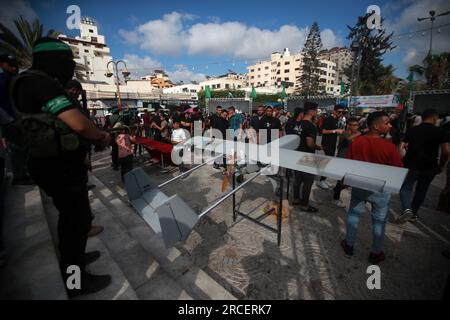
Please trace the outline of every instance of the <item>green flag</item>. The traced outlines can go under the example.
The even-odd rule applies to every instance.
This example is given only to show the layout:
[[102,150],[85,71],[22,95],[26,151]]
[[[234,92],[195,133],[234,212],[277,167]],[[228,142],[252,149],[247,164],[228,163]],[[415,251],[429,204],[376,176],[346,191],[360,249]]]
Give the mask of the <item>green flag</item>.
[[282,90],[282,91],[280,95],[281,99],[283,99],[287,96],[285,91],[285,87],[283,85]]
[[233,98],[233,96],[232,92],[228,92],[228,98]]
[[413,72],[410,72],[410,73],[406,79],[408,80],[408,84],[410,91],[412,88],[413,83],[414,79],[414,75]]
[[207,84],[205,87],[205,98],[207,99],[211,99],[211,91],[209,86]]
[[345,93],[345,86],[343,81],[341,79],[340,88],[340,94],[342,97]]
[[257,95],[255,88],[252,86],[252,90],[251,95],[252,99],[256,99]]

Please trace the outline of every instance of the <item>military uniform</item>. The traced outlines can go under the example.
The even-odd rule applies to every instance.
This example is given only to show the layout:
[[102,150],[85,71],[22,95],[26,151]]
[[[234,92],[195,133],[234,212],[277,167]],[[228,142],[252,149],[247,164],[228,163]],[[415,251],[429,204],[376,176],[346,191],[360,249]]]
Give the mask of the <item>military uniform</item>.
[[[75,150],[68,152],[61,152],[58,156],[37,158],[30,157],[28,161],[29,172],[34,181],[51,197],[60,214],[58,224],[59,249],[61,256],[61,266],[63,273],[71,265],[78,265],[83,271],[85,266],[84,257],[88,233],[91,227],[92,214],[90,210],[87,186],[87,169],[84,163],[86,156],[86,148],[81,145]],[[55,116],[63,112],[76,107],[68,98],[62,86],[55,80],[35,75],[19,80],[16,85],[13,96],[16,107],[21,113],[49,113]]]

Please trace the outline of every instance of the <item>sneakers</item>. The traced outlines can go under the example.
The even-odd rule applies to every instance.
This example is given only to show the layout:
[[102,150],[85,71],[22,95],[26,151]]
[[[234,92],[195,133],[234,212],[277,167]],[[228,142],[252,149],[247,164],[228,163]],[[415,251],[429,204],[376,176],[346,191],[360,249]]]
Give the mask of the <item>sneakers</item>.
[[408,220],[414,216],[414,215],[411,209],[405,209],[399,217],[398,216],[397,222],[400,223],[404,223]]
[[376,265],[377,265],[381,262],[385,260],[385,255],[383,251],[379,251],[381,252],[377,254],[371,253],[370,254],[368,260],[371,264]]
[[328,190],[329,188],[329,187],[328,183],[324,180],[323,181],[319,181],[317,184],[317,186],[321,188],[321,189]]
[[411,222],[417,222],[418,220],[418,215],[416,214],[414,214],[406,221]]
[[110,275],[93,275],[87,272],[84,272],[81,277],[81,289],[75,289],[67,290],[69,298],[73,298],[85,294],[89,294],[97,292],[102,290],[111,284],[112,279]]
[[346,256],[349,257],[353,256],[353,247],[349,246],[346,241],[346,239],[345,239],[341,241],[341,245],[343,249]]
[[101,233],[102,231],[103,233],[104,227],[102,226],[97,226],[93,225],[90,230],[88,234],[88,237],[92,237],[97,235]]
[[346,208],[346,206],[343,202],[343,201],[339,199],[337,200],[333,200],[333,204],[340,208]]

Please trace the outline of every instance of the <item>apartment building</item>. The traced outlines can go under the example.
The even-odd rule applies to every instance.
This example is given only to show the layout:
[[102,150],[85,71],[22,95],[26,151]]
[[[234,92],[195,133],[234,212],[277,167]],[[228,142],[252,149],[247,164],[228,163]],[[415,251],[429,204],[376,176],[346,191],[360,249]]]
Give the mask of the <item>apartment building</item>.
[[244,74],[239,74],[231,70],[226,74],[215,77],[207,77],[207,79],[201,82],[200,81],[200,85],[203,90],[207,85],[212,90],[236,90],[241,89],[247,86],[247,76]]
[[155,70],[153,74],[141,77],[141,80],[146,80],[150,81],[151,85],[157,88],[161,89],[174,87],[175,86],[166,73],[162,70]]
[[287,47],[281,52],[272,52],[270,61],[260,61],[254,65],[247,67],[248,73],[248,81],[249,85],[258,88],[262,87],[267,88],[277,89],[281,90],[283,86],[285,87],[287,92],[290,93],[294,91],[298,86],[298,76],[300,72],[302,61],[302,55],[299,53],[292,55]]
[[343,47],[335,47],[328,50],[324,50],[320,52],[320,58],[324,60],[328,60],[334,62],[336,65],[336,70],[335,83],[340,84],[341,81],[344,81],[344,83],[348,83],[348,78],[345,76],[344,71],[346,67],[350,66],[353,62],[353,55],[351,51],[347,48]]
[[112,59],[110,54],[110,50],[106,44],[104,35],[98,35],[98,28],[93,19],[86,17],[81,19],[80,30],[80,36],[72,38],[62,34],[57,37],[70,46],[74,54],[76,62],[86,67],[85,75],[86,79],[91,82],[114,84],[114,77],[106,77],[107,65]]

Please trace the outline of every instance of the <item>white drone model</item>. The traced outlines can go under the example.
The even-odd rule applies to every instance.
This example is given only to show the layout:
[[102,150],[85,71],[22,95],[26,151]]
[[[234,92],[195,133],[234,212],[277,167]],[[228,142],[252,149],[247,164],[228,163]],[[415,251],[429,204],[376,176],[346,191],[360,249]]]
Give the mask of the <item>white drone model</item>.
[[[346,159],[295,151],[300,142],[299,135],[287,135],[268,144],[262,145],[197,136],[190,139],[174,150],[172,155],[176,160],[178,152],[182,147],[184,151],[183,159],[191,157],[193,153],[198,152],[202,154],[201,163],[186,172],[159,185],[155,184],[141,168],[136,168],[125,175],[125,185],[131,205],[155,232],[161,235],[166,245],[170,246],[179,241],[185,240],[199,219],[218,206],[228,198],[232,196],[246,185],[260,175],[274,176],[278,173],[279,168],[301,171],[342,181],[345,185],[375,192],[381,192],[398,193],[407,173],[407,169]],[[253,174],[250,178],[233,189],[198,215],[177,195],[169,197],[159,189],[202,167],[224,157],[237,159],[236,164],[245,162],[244,169],[240,173]],[[277,242],[280,242],[281,217],[278,228],[279,237]]]

